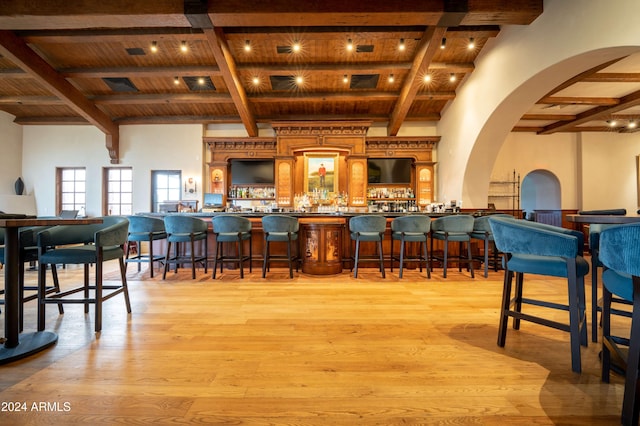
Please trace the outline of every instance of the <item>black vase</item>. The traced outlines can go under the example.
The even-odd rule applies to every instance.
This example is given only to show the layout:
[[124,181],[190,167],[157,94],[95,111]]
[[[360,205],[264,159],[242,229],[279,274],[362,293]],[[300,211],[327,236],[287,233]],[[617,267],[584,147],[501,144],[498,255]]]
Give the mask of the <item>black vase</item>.
[[16,195],[23,195],[24,189],[24,183],[23,181],[20,177],[16,180],[15,185],[15,191]]

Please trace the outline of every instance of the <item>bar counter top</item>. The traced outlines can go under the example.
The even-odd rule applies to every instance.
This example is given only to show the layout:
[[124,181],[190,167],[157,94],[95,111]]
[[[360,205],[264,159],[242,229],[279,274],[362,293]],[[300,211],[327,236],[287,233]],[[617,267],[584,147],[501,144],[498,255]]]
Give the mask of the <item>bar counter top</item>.
[[250,218],[253,217],[260,218],[266,215],[279,214],[302,218],[327,217],[350,217],[368,214],[379,215],[391,218],[412,215],[425,215],[433,218],[458,214],[470,214],[477,217],[503,212],[489,211],[479,211],[467,212],[463,211],[459,212],[430,213],[422,211],[418,212],[352,212],[298,212],[294,211],[288,212],[204,212],[181,212],[159,213],[155,212],[151,213],[137,213],[140,215],[144,215],[162,217],[169,215],[188,215],[194,217],[209,218],[220,215],[236,215]]

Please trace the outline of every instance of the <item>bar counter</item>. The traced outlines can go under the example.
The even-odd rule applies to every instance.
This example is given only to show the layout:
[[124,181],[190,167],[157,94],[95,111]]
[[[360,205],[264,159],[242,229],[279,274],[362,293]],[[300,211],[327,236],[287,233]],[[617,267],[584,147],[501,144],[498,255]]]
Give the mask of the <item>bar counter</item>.
[[[299,218],[300,228],[298,250],[301,262],[302,272],[313,275],[323,275],[338,274],[344,269],[352,269],[352,244],[348,227],[350,217],[368,214],[381,215],[387,217],[387,228],[383,242],[383,249],[386,267],[390,267],[391,251],[391,221],[397,217],[409,215],[426,215],[432,218],[455,214],[472,214],[479,217],[485,213],[481,211],[471,212],[462,212],[438,213],[414,212],[401,213],[397,212],[379,212],[375,213],[353,212],[320,213],[300,212],[283,212],[273,213],[251,212],[209,212],[187,213],[143,213],[146,215],[160,217],[173,214],[187,215],[200,218],[208,222],[210,231],[212,230],[211,218],[217,215],[237,215],[248,218],[252,223],[252,237],[251,241],[253,257],[252,262],[253,267],[261,267],[262,257],[264,246],[264,238],[262,230],[262,217],[271,214],[281,214]],[[377,255],[375,244],[364,244],[361,248],[361,256],[373,256]],[[282,243],[272,243],[271,248],[272,253],[282,254],[286,252],[286,245]],[[215,253],[215,238],[212,231],[207,243],[210,256]],[[167,251],[165,241],[155,242],[154,251],[163,252]],[[434,251],[442,250],[441,241],[435,241]],[[410,255],[415,255],[414,250],[419,250],[411,245],[408,249]],[[248,241],[245,249],[248,253]],[[395,244],[398,249],[400,244]]]

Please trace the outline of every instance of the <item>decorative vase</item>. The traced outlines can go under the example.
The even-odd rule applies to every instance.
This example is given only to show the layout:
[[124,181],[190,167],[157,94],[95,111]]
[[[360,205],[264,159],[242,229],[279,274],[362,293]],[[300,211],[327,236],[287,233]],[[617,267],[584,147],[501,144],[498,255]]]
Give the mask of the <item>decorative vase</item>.
[[24,189],[24,184],[23,180],[19,177],[15,182],[15,191],[16,195],[23,195]]

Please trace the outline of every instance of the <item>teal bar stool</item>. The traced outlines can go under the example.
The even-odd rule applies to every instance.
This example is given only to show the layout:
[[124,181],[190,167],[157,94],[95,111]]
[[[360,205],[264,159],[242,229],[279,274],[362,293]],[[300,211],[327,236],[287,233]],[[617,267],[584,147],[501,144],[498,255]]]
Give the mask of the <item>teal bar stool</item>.
[[[427,243],[431,227],[431,220],[429,216],[423,215],[410,215],[394,218],[391,223],[391,259],[390,270],[393,271],[393,264],[395,260],[399,261],[399,277],[403,278],[403,268],[405,262],[418,262],[420,272],[422,272],[422,263],[423,261],[429,279],[431,276]],[[420,243],[421,249],[420,254],[414,257],[409,257],[405,256],[405,251],[407,243]],[[398,257],[394,253],[394,241],[400,241],[400,249]]]
[[497,214],[485,216],[475,217],[473,230],[470,235],[472,239],[481,240],[483,244],[483,252],[482,256],[476,256],[475,259],[482,261],[484,268],[484,277],[487,278],[490,264],[490,256],[491,254],[494,271],[498,271],[499,257],[498,249],[496,249],[493,234],[489,222],[489,217],[503,217],[512,218],[513,216],[501,213]]
[[[491,217],[489,221],[497,248],[507,257],[503,263],[505,269],[498,339],[498,346],[505,347],[508,319],[513,317],[513,328],[518,330],[522,320],[568,332],[570,336],[571,358],[572,371],[581,373],[581,359],[580,346],[587,346],[587,330],[584,277],[589,273],[589,265],[582,255],[584,240],[582,232],[549,225],[512,218],[498,217]],[[524,274],[560,277],[566,278],[567,292],[567,304],[561,304],[551,301],[524,297]],[[523,311],[523,305],[560,310],[568,312],[568,323],[554,320],[544,316],[543,311],[533,310]],[[516,279],[515,290],[512,298],[512,285],[514,274]]]
[[[612,367],[612,358],[624,369],[625,381],[621,419],[621,425],[638,425],[640,409],[640,256],[640,224],[632,224],[613,226],[603,230],[600,234],[599,249],[599,259],[604,267],[602,275],[603,291],[602,320],[603,335],[602,356],[602,381],[608,383],[610,371]],[[611,330],[611,303],[614,297],[621,299],[632,305],[630,334],[626,336],[612,335]],[[622,349],[624,345],[628,350],[626,356]]]
[[[45,304],[83,304],[85,313],[89,313],[89,305],[93,303],[95,310],[95,332],[100,332],[102,328],[102,303],[119,294],[124,294],[127,313],[131,313],[131,308],[127,284],[124,257],[124,247],[127,241],[129,223],[127,217],[115,216],[104,216],[102,224],[70,225],[62,225],[49,228],[38,233],[38,307],[38,331],[45,329]],[[57,279],[56,264],[76,264],[84,266],[84,279],[82,284],[55,294],[46,295],[46,269],[50,266],[55,280]],[[106,261],[118,260],[120,269],[121,283],[104,285],[103,280],[103,266]],[[93,264],[95,268],[95,281],[91,285],[89,278],[90,268]]]
[[[457,261],[460,272],[462,263],[467,263],[472,279],[474,275],[473,261],[471,249],[471,235],[474,225],[474,217],[470,215],[461,214],[457,215],[444,216],[434,219],[431,225],[431,263],[433,266],[433,259],[442,261],[443,267],[443,277],[447,278],[447,269],[449,260]],[[435,239],[443,241],[444,248],[442,257],[434,255],[433,244]],[[452,258],[448,252],[450,242],[459,242],[459,255]],[[462,256],[463,243],[467,246],[467,258]]]
[[[196,264],[202,264],[206,275],[208,268],[208,249],[207,245],[208,227],[207,222],[196,217],[175,214],[164,217],[164,223],[167,235],[167,247],[164,261],[163,280],[166,279],[166,274],[172,263],[177,274],[178,266],[187,263],[191,265],[192,279],[196,279]],[[198,254],[195,242],[200,240],[202,249]],[[171,256],[171,249],[172,243],[174,246],[174,254]],[[185,247],[188,243],[190,249],[187,251]]]
[[[220,272],[222,273],[224,263],[237,263],[240,270],[240,277],[244,279],[244,263],[249,262],[249,271],[252,272],[252,246],[251,242],[252,234],[252,226],[251,222],[248,218],[232,215],[219,215],[213,217],[212,221],[213,227],[213,231],[216,241],[216,253],[214,258],[213,277],[215,280],[218,262],[220,265]],[[235,245],[235,255],[224,255],[224,244],[231,244]],[[249,252],[247,256],[244,252],[244,241],[248,241],[249,247]]]
[[[386,217],[378,215],[363,215],[352,217],[349,221],[350,240],[355,241],[355,253],[353,258],[354,272],[354,278],[357,278],[358,266],[361,261],[379,261],[379,269],[383,278],[385,278],[385,274],[383,252],[383,248],[382,244],[386,227]],[[360,246],[361,242],[373,242],[377,243],[377,247],[378,257],[364,257],[360,256]]]
[[[163,262],[166,256],[159,254],[154,254],[154,241],[164,240],[168,239],[163,219],[154,217],[135,215],[133,216],[128,216],[129,224],[129,231],[127,248],[126,253],[126,264],[133,263],[138,263],[138,272],[141,272],[141,263],[149,263],[150,278],[154,278],[154,270],[153,266],[154,262]],[[142,254],[140,244],[142,242],[148,242],[148,254]],[[130,255],[132,247],[130,243],[137,242],[137,253],[133,256]]]
[[[293,263],[296,262],[296,272],[298,271],[299,255],[299,250],[297,246],[299,227],[298,219],[294,217],[283,215],[273,215],[263,216],[262,223],[264,238],[264,259],[262,271],[262,277],[266,278],[266,273],[272,260],[287,260],[289,269],[289,276],[293,279]],[[287,246],[287,255],[272,255],[270,251],[270,242],[284,242]]]

